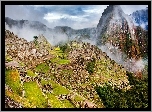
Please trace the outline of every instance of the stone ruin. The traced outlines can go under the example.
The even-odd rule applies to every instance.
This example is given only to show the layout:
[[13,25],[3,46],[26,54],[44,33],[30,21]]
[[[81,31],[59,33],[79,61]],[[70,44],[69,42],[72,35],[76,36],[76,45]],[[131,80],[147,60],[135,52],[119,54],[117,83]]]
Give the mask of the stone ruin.
[[5,55],[6,55],[10,56],[14,61],[14,59],[18,62],[22,62],[29,68],[33,68],[38,64],[41,62],[43,62],[48,59],[52,58],[52,56],[47,49],[44,50],[44,46],[46,49],[46,47],[45,44],[39,44],[40,47],[38,48],[37,49],[33,41],[29,42],[27,42],[27,40],[18,37],[8,30],[5,30]]

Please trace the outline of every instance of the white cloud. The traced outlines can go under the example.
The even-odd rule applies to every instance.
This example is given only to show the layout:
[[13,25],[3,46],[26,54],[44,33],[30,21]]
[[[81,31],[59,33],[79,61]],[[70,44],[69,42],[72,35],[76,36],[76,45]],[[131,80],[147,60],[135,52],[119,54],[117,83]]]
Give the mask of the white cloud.
[[90,15],[74,15],[59,13],[55,13],[56,12],[52,13],[49,13],[45,14],[43,18],[49,22],[51,28],[55,27],[56,26],[67,26],[71,27],[75,29],[80,29],[88,27],[90,27],[91,24],[92,26],[92,22],[89,21],[91,20],[87,17]]
[[146,25],[145,23],[141,23],[140,25],[143,29],[144,27],[145,29]]
[[87,5],[89,6],[81,7],[82,10],[82,12],[83,13],[79,14],[80,12],[76,13],[78,14],[73,15],[72,12],[73,14],[73,9],[76,8],[80,7],[80,6],[65,6],[60,9],[66,9],[66,11],[65,12],[59,11],[61,10],[56,11],[52,11],[46,14],[45,14],[43,18],[49,22],[51,24],[50,27],[54,28],[56,23],[56,26],[60,26],[62,25],[66,26],[64,25],[71,27],[75,29],[80,29],[90,27],[96,27],[102,14],[102,13],[107,6],[108,5]]
[[44,19],[46,19],[48,21],[61,19],[63,16],[61,14],[55,13],[49,13],[44,15]]
[[64,18],[65,19],[69,19],[75,21],[85,21],[89,20],[85,18],[87,15],[80,16],[80,15],[75,16],[67,14],[55,13],[48,13],[44,15],[44,19],[45,19],[50,22],[55,21],[53,20],[58,20]]
[[30,6],[37,7],[48,7],[52,5],[32,5]]
[[102,14],[102,12],[103,12],[105,8],[107,8],[108,5],[95,5],[97,6],[87,7],[89,8],[82,10],[85,12],[89,14]]
[[124,12],[124,13],[129,15],[133,13],[134,11],[144,9],[149,6],[147,5],[121,5],[121,7]]

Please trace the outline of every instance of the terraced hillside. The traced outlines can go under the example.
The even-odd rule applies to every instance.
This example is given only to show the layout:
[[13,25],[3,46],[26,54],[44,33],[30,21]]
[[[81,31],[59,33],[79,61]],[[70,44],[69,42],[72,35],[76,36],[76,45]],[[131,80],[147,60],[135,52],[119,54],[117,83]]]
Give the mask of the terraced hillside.
[[51,46],[44,36],[40,36],[35,38],[33,42],[28,42],[24,39],[18,37],[11,32],[7,30],[5,32],[5,65],[5,93],[6,99],[5,103],[6,107],[11,108],[105,108],[100,98],[95,90],[95,86],[103,86],[106,82],[121,89],[125,90],[130,88],[129,82],[126,73],[125,69],[122,68],[122,66],[117,64],[112,60],[103,52],[97,47],[88,43],[72,41],[64,45],[55,46]]

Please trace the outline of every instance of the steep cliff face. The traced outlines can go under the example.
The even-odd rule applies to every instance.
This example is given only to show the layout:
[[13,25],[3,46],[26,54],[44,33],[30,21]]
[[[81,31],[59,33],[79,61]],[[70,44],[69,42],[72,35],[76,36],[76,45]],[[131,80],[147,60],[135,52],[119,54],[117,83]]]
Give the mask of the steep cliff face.
[[134,26],[131,20],[122,10],[120,6],[116,5],[111,5],[107,7],[103,13],[98,25],[97,26],[97,35],[98,43],[96,43],[100,45],[104,44],[109,43],[113,45],[113,46],[117,46],[128,55],[130,56],[128,57],[135,57],[132,55],[127,53],[132,49],[130,48],[134,47],[128,43],[132,43],[131,42],[134,41],[133,43],[136,43],[135,39],[134,30]]
[[129,16],[124,13],[119,5],[109,5],[104,11],[101,17],[97,26],[97,37],[101,38],[100,36],[104,34],[108,35],[117,34],[115,33],[120,32],[124,33],[127,32],[131,33],[132,37],[132,39],[134,39],[133,36],[134,30],[133,23],[130,18]]
[[133,22],[131,18],[132,17],[130,17],[124,13],[119,5],[109,5],[104,11],[97,26],[97,45],[102,46],[101,49],[103,50],[112,58],[118,63],[122,64],[127,70],[135,72],[132,68],[135,64],[135,62],[143,58],[144,54],[149,51],[147,51],[147,37],[147,32],[140,27],[136,27]]

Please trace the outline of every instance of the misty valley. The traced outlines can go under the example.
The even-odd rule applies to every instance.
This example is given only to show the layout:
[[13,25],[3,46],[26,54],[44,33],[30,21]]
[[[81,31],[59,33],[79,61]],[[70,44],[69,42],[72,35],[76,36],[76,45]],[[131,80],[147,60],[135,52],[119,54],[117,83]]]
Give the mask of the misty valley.
[[148,8],[136,11],[129,15],[124,13],[120,5],[109,5],[104,10],[102,14],[96,27],[77,29],[67,26],[58,26],[51,28],[39,21],[21,20],[12,19],[11,17],[5,17],[5,108],[148,108],[148,51],[148,26]]

